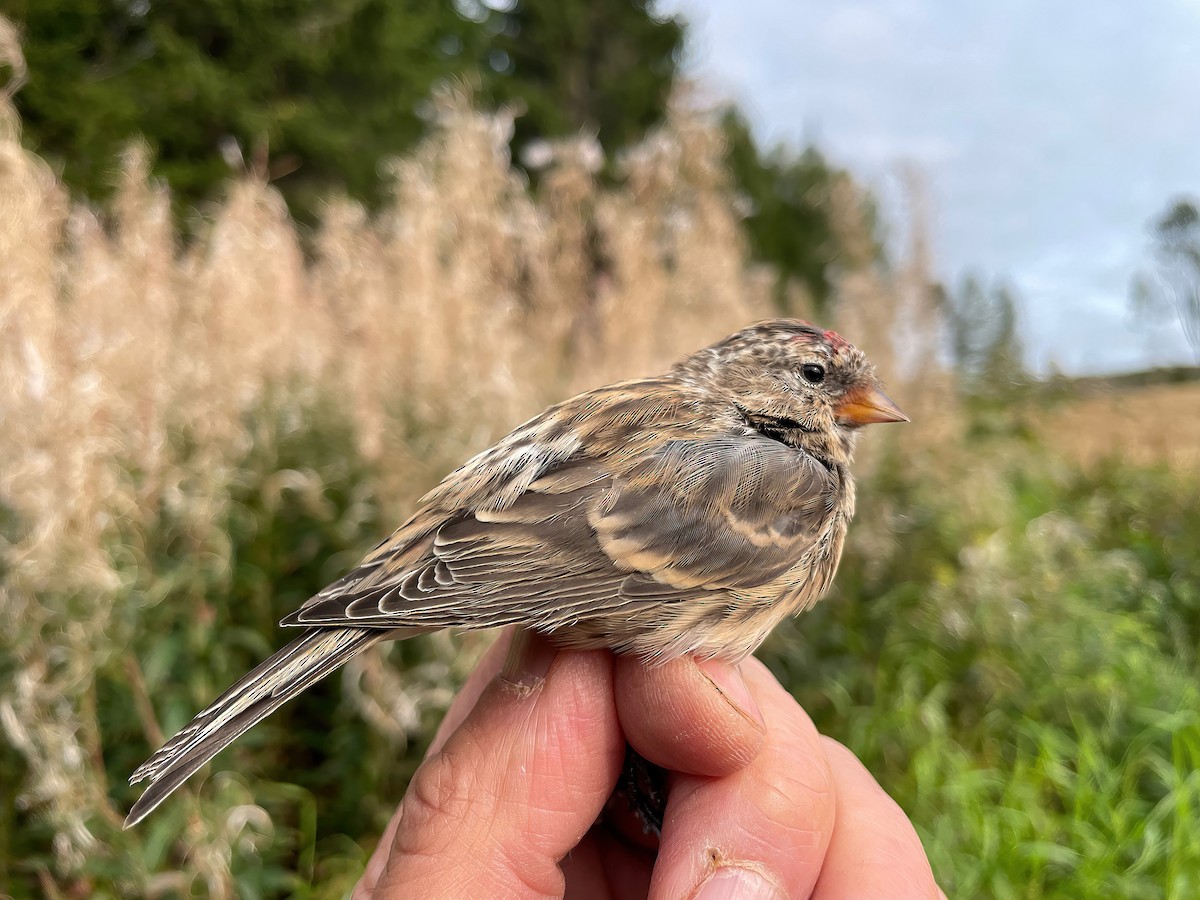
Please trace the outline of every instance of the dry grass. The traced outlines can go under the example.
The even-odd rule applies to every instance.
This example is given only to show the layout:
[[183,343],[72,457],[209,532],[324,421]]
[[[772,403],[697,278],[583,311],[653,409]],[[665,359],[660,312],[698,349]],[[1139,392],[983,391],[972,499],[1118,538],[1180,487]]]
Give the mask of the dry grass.
[[[149,178],[146,154],[134,146],[122,161],[120,189],[110,214],[76,204],[45,165],[20,147],[18,121],[6,99],[0,105],[0,503],[15,523],[0,543],[0,624],[14,668],[0,685],[0,726],[29,767],[20,797],[53,827],[59,876],[81,871],[119,821],[104,771],[102,730],[96,719],[96,668],[118,661],[138,688],[128,572],[152,565],[125,535],[144,533],[163,508],[184,524],[190,553],[224,560],[230,553],[222,526],[237,461],[270,435],[246,423],[270,393],[301,414],[318,396],[333,397],[354,426],[362,456],[381,463],[383,507],[398,522],[407,503],[452,465],[548,403],[580,388],[660,368],[677,355],[769,314],[769,278],[749,268],[717,130],[703,117],[680,112],[624,159],[622,186],[604,189],[593,176],[598,148],[588,140],[557,145],[536,198],[509,164],[510,116],[479,114],[462,95],[445,94],[429,138],[395,167],[392,205],[375,219],[347,199],[330,199],[319,230],[306,248],[276,191],[252,178],[237,181],[186,247],[172,224],[168,193]],[[842,279],[846,329],[874,354],[890,359],[889,319],[922,296],[923,271],[888,284],[864,260],[848,265]],[[230,895],[229,858],[255,817],[206,807],[187,836],[186,868],[129,884],[140,891],[201,880],[212,896]],[[373,724],[392,730],[419,694],[441,686],[410,679],[400,690],[376,658],[364,661],[346,682]],[[848,237],[865,228],[851,184],[838,202]],[[281,472],[289,487],[321,493],[321,472]],[[147,742],[161,740],[150,699],[141,697]]]
[[1094,391],[1040,416],[1040,430],[1048,444],[1089,465],[1116,456],[1132,464],[1164,463],[1174,468],[1195,470],[1200,463],[1200,383],[1154,385]]

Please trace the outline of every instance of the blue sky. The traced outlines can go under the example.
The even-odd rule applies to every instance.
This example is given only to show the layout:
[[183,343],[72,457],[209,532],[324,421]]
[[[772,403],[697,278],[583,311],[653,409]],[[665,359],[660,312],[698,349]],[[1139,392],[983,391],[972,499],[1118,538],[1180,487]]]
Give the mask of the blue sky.
[[852,169],[887,201],[898,195],[900,165],[917,164],[928,184],[937,269],[951,283],[966,269],[1005,278],[1019,293],[1031,363],[1078,372],[1114,371],[1189,360],[1191,354],[1176,322],[1136,329],[1127,307],[1132,274],[1148,264],[1146,223],[1180,193],[1200,194],[1200,0],[1153,0],[1147,3],[1088,0],[973,2],[957,0],[666,0],[659,9],[680,12],[692,24],[691,72],[713,93],[739,101],[762,138],[802,144],[814,139],[836,162]]

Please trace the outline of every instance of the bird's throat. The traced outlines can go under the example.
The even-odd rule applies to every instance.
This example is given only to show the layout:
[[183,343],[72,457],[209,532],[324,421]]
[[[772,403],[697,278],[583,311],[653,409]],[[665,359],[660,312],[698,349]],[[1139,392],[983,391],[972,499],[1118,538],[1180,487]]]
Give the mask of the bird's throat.
[[749,427],[766,437],[794,447],[799,447],[800,435],[812,432],[800,422],[789,418],[740,410],[742,416]]
[[762,413],[754,413],[739,407],[739,411],[747,426],[763,436],[797,450],[803,451],[817,460],[829,470],[833,471],[834,465],[830,449],[822,439],[819,432],[794,419]]

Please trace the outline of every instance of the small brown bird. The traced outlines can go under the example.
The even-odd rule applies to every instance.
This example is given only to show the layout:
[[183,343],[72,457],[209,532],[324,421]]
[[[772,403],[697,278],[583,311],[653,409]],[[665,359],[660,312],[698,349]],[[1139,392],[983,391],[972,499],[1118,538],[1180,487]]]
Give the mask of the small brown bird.
[[782,618],[808,608],[824,594],[834,577],[856,501],[849,467],[859,426],[908,419],[882,391],[866,356],[835,333],[793,319],[758,323],[682,360],[663,376],[619,383],[576,396],[541,413],[455,471],[423,498],[416,513],[352,571],[311,598],[281,624],[305,628],[302,635],[235,684],[135,771],[130,782],[151,781],[125,821],[127,827],[141,820],[210,758],[282,704],[378,641],[398,639],[447,627],[478,629],[512,625],[550,634],[564,648],[607,648],[652,662],[689,654],[737,661],[751,653]]

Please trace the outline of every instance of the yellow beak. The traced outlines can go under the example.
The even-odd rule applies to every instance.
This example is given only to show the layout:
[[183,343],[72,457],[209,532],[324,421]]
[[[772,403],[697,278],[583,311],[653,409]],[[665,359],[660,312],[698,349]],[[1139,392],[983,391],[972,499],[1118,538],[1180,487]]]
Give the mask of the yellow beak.
[[906,422],[910,420],[893,401],[876,386],[864,386],[847,393],[836,409],[838,424],[856,427],[869,424],[896,422]]

